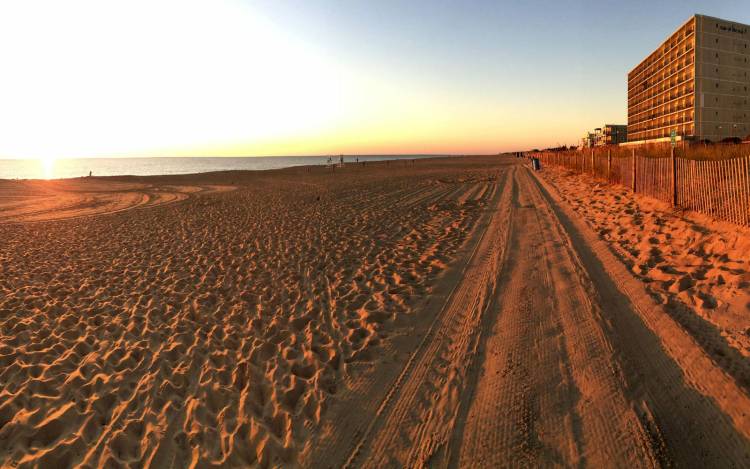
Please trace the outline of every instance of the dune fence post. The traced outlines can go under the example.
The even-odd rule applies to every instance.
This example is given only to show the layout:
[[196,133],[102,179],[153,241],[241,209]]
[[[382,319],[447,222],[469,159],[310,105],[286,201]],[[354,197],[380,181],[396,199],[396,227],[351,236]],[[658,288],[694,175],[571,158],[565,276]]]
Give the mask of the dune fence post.
[[637,176],[636,163],[636,159],[635,150],[634,147],[631,151],[632,163],[631,161],[632,183],[632,189],[634,193],[637,191],[636,176]]
[[607,182],[611,184],[611,149],[608,149],[607,154]]
[[669,152],[669,162],[671,163],[672,169],[672,207],[677,207],[677,161],[674,156],[674,148],[673,146]]

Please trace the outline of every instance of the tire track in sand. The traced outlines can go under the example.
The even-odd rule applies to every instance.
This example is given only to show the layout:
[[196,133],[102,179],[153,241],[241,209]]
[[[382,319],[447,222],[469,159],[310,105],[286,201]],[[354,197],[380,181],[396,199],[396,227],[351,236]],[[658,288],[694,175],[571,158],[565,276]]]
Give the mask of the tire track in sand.
[[235,186],[203,185],[160,186],[153,185],[140,188],[121,190],[59,190],[46,196],[20,197],[20,202],[13,207],[0,207],[0,223],[18,223],[41,222],[113,214],[130,210],[151,208],[181,201],[193,196],[235,190]]
[[[349,364],[342,389],[329,411],[331,417],[323,422],[317,438],[307,444],[301,452],[301,466],[306,467],[341,467],[359,443],[381,403],[403,369],[404,365],[437,319],[444,304],[454,286],[462,276],[470,256],[486,228],[491,217],[490,207],[496,206],[507,169],[477,172],[478,177],[461,183],[428,183],[434,190],[427,198],[423,194],[417,207],[409,209],[421,211],[431,219],[427,224],[437,227],[431,236],[404,231],[399,249],[413,250],[418,242],[423,263],[429,263],[432,257],[445,261],[442,238],[457,230],[465,233],[466,237],[456,261],[442,273],[440,283],[424,292],[425,297],[420,300],[420,308],[411,312],[415,317],[400,316],[398,327],[390,332],[390,338],[383,343],[382,358],[377,367],[367,363],[361,365]],[[392,205],[403,207],[405,191],[395,190],[392,199],[376,203],[375,208],[383,208],[393,217]],[[483,187],[471,200],[460,203],[469,194],[476,193],[476,185]],[[473,212],[470,223],[466,224],[466,217]],[[356,195],[357,200],[368,200]],[[412,238],[412,234],[419,234],[418,238]]]
[[388,465],[410,466],[418,465],[444,449],[450,438],[450,430],[458,408],[458,397],[462,391],[466,372],[465,363],[476,351],[478,324],[492,294],[503,255],[511,207],[510,201],[510,186],[506,183],[496,205],[492,207],[492,218],[471,255],[463,276],[450,295],[442,310],[408,361],[378,409],[375,417],[356,443],[344,466],[382,467]]
[[600,240],[568,208],[558,204],[548,186],[535,178],[535,184],[568,236],[570,249],[574,250],[587,277],[591,296],[601,306],[602,323],[616,350],[626,384],[626,392],[650,439],[662,445],[657,448],[659,459],[671,465],[690,467],[748,467],[750,462],[750,398],[737,382],[711,359],[690,334],[675,321],[666,310],[649,296],[644,285],[629,273],[625,265],[615,258],[606,243]]
[[512,184],[506,183],[495,214],[473,252],[463,276],[445,302],[444,307],[390,389],[366,431],[357,434],[346,467],[425,467],[584,466],[651,467],[698,464],[705,467],[721,463],[738,467],[748,462],[747,417],[741,411],[750,407],[747,396],[691,344],[671,325],[665,312],[657,319],[647,296],[616,274],[612,258],[602,267],[602,255],[578,229],[527,172],[519,166],[511,170]]
[[463,467],[503,467],[512,461],[523,466],[630,465],[655,466],[656,458],[648,438],[623,391],[625,385],[611,346],[599,323],[599,307],[590,301],[584,285],[586,280],[568,249],[569,244],[546,203],[534,188],[525,169],[516,175],[517,193],[509,252],[497,298],[497,304],[489,309],[497,314],[488,314],[484,332],[487,336],[480,350],[483,365],[477,376],[474,394],[465,396],[463,417],[459,418],[451,450],[452,465]]

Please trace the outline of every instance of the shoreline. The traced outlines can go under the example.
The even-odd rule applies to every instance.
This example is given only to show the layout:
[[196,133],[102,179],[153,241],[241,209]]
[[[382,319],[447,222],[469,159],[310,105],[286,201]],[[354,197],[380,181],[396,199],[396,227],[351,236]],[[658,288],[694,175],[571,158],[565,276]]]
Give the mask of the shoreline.
[[[259,168],[242,168],[214,169],[202,171],[178,172],[151,174],[122,174],[92,175],[92,177],[102,178],[109,177],[151,177],[184,176],[213,173],[221,173],[231,171],[259,171],[263,172],[297,168],[306,168],[327,167],[325,160],[315,164],[296,163],[281,167]],[[303,157],[155,157],[133,158],[79,158],[55,160],[55,162],[62,161],[108,161],[121,163],[133,160],[161,160],[174,161],[179,160],[187,162],[192,161],[209,160],[220,161],[226,159],[241,159],[248,162],[254,158],[267,160],[277,158],[298,158],[302,159],[327,158],[326,156],[321,157],[313,156],[305,156]],[[365,158],[364,162],[374,164],[387,161],[420,160],[431,160],[449,158],[462,158],[468,155],[364,155],[350,156],[344,155],[344,159]],[[44,178],[0,178],[0,181],[51,181],[88,178],[86,174],[79,176]],[[12,162],[20,164],[40,160],[24,159],[0,159],[0,164],[4,162]],[[345,161],[345,164],[358,164],[353,161]],[[470,155],[474,157],[483,155]]]

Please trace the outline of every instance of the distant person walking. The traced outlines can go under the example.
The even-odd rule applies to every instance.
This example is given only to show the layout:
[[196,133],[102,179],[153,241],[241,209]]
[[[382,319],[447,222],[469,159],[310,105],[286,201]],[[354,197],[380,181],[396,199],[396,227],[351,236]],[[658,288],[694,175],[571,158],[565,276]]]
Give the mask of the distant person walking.
[[90,169],[89,174],[89,175],[87,176],[92,177],[92,172]]

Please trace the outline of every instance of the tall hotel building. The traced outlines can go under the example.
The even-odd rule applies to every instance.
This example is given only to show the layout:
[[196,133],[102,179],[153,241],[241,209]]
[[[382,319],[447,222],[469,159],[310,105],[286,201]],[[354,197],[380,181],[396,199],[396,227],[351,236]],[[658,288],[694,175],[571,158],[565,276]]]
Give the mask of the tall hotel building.
[[628,123],[627,134],[629,142],[669,140],[673,130],[680,139],[690,139],[719,141],[728,137],[747,137],[750,131],[750,26],[702,15],[695,15],[686,22],[649,56],[628,73]]

